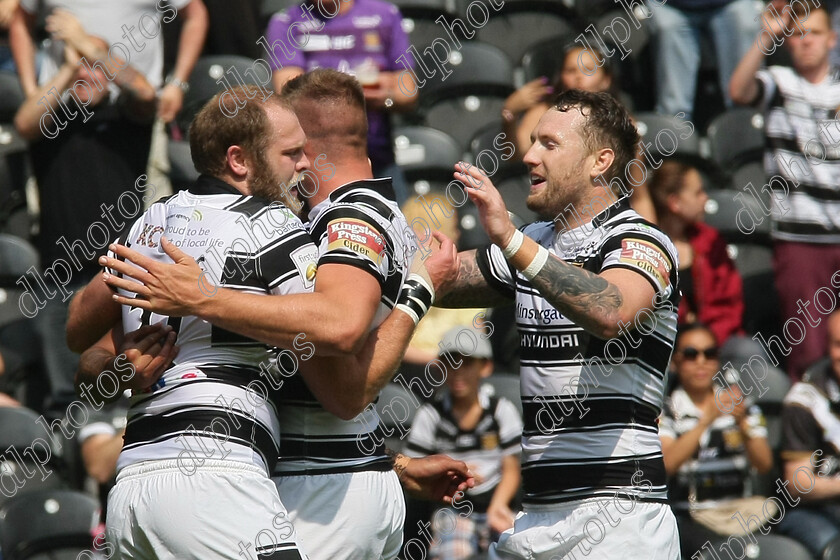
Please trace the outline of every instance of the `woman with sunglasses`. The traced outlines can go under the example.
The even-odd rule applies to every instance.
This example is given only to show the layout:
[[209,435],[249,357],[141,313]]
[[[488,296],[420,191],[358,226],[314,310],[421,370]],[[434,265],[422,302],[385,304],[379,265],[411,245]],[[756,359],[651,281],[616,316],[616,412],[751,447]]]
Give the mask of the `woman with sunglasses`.
[[745,518],[749,518],[748,509],[763,506],[763,498],[751,497],[750,468],[765,474],[772,466],[772,453],[767,441],[767,432],[761,411],[741,395],[736,380],[727,378],[728,387],[722,388],[715,383],[730,372],[719,374],[718,350],[713,332],[703,324],[694,323],[681,328],[677,335],[671,368],[677,376],[677,385],[665,403],[659,429],[666,472],[670,478],[669,491],[673,509],[678,521],[683,557],[689,558],[699,550],[708,539],[713,542],[728,534],[743,533],[737,520],[730,517],[739,510]]

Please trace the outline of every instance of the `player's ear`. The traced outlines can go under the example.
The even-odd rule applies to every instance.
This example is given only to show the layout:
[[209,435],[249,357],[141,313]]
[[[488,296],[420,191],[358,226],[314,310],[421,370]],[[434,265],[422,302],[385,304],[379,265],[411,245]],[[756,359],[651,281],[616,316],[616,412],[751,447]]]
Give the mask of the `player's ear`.
[[605,147],[598,150],[594,153],[594,161],[590,171],[590,175],[593,180],[597,177],[606,173],[612,165],[615,159],[615,152],[610,148]]
[[494,367],[493,360],[484,358],[480,371],[481,378],[488,378],[492,374]]
[[240,177],[244,178],[248,174],[250,161],[242,147],[238,145],[233,145],[228,147],[226,154],[226,166],[234,176]]

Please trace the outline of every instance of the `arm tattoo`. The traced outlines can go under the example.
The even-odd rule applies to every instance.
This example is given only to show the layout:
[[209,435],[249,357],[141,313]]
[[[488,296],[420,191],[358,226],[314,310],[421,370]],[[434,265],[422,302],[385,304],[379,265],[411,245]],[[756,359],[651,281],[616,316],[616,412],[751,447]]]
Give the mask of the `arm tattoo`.
[[592,327],[597,333],[597,327],[605,323],[618,324],[618,312],[623,302],[623,298],[618,288],[596,274],[568,264],[551,255],[542,269],[531,282],[547,301],[578,324],[588,330]]
[[402,476],[407,466],[407,461],[400,461],[403,459],[407,459],[404,455],[391,449],[386,447],[385,453],[390,459],[392,463],[394,471],[395,471],[399,479],[402,481]]
[[444,296],[436,300],[434,305],[438,307],[451,308],[494,307],[508,303],[510,299],[501,294],[490,286],[480,270],[476,261],[476,250],[462,254],[458,278],[453,288]]

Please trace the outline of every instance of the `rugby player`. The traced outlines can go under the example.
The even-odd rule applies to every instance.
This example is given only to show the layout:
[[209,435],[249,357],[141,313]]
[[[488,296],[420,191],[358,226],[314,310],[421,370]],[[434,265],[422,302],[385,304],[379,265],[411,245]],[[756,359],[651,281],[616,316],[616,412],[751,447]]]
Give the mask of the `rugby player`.
[[665,373],[674,344],[679,293],[677,285],[677,254],[669,238],[630,208],[623,181],[640,139],[626,110],[608,94],[570,90],[559,95],[532,131],[532,145],[524,157],[532,178],[526,205],[545,220],[515,229],[500,195],[483,171],[460,162],[453,176],[465,184],[493,246],[461,254],[459,278],[436,304],[446,307],[492,306],[515,300],[521,350],[521,392],[524,426],[522,448],[523,512],[490,552],[493,559],[581,558],[592,553],[594,558],[675,559],[680,555],[676,522],[666,502],[666,477],[656,422],[662,406]]
[[[169,316],[197,315],[219,327],[280,347],[291,348],[302,332],[318,354],[359,352],[360,375],[346,370],[343,355],[300,364],[303,376],[288,377],[281,393],[281,459],[275,472],[277,483],[299,536],[312,558],[395,558],[401,545],[404,505],[398,479],[379,435],[378,416],[361,414],[394,372],[413,328],[432,298],[432,290],[411,279],[402,309],[414,309],[414,316],[390,312],[396,305],[416,246],[410,229],[396,204],[379,192],[390,190],[389,179],[373,180],[366,150],[366,122],[363,91],[354,77],[322,68],[288,82],[281,95],[292,104],[308,137],[305,151],[319,171],[330,165],[333,173],[319,177],[307,172],[298,189],[310,208],[308,228],[319,245],[318,270],[314,294],[267,299],[221,288],[211,296],[198,288],[201,271],[193,258],[164,241],[164,249],[178,265],[151,262],[130,250],[117,245],[116,254],[147,269],[144,273],[111,258],[102,261],[116,271],[141,281],[143,286],[111,274],[106,281],[114,286],[138,293],[141,299],[121,298],[117,301]],[[466,478],[466,470],[453,469],[451,459],[435,457],[412,461],[401,457],[397,460],[405,482],[416,491],[421,483],[444,481],[445,492],[422,490],[449,500]],[[366,334],[388,317],[389,326],[378,330],[373,341]],[[334,407],[320,406],[327,401],[339,403]],[[454,254],[454,246],[449,242],[445,248]]]

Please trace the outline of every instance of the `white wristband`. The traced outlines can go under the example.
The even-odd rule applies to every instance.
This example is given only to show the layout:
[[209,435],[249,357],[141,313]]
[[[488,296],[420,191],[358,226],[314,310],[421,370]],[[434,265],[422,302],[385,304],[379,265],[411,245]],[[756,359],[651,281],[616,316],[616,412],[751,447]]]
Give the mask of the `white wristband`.
[[530,281],[542,270],[549,257],[549,251],[544,247],[540,246],[538,251],[534,258],[525,270],[522,271],[523,276]]
[[507,245],[502,249],[503,256],[507,259],[512,258],[521,247],[524,241],[524,235],[521,231],[517,229]]

